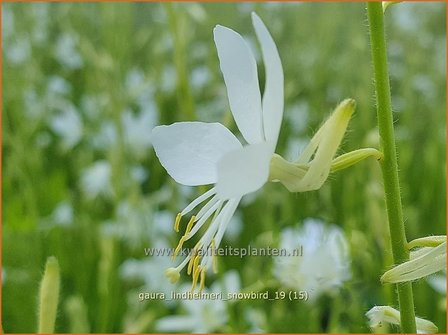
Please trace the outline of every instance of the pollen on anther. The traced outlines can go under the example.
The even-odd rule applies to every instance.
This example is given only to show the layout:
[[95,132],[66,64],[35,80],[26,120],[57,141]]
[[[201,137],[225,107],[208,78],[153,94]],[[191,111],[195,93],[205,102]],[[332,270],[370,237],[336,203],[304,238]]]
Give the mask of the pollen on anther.
[[180,214],[182,213],[178,213],[175,220],[174,229],[177,232],[179,232],[179,227],[182,215]]
[[176,248],[172,257],[172,261],[173,260],[176,258],[182,247],[184,242],[185,242],[186,238],[187,237],[183,236],[180,239],[180,240],[177,247]]
[[199,274],[201,270],[200,266],[196,266],[193,271],[192,285],[191,292],[194,292],[199,276]]
[[191,230],[194,223],[196,219],[196,216],[193,215],[188,223],[185,233],[185,236],[188,235]]

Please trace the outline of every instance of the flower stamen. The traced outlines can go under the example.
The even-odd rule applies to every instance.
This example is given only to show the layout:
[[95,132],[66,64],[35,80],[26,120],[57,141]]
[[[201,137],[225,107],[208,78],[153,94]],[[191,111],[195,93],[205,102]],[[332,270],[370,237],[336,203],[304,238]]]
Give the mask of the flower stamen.
[[186,236],[185,235],[181,237],[177,246],[172,257],[172,260],[176,260],[175,259],[179,253],[183,245],[183,244],[186,240]]
[[182,216],[182,214],[180,213],[178,213],[175,220],[174,229],[177,232],[179,232],[179,227]]
[[200,277],[200,282],[199,293],[202,293],[203,289],[204,289],[205,283],[206,268],[204,268],[201,270]]
[[187,223],[187,227],[184,235],[186,238],[187,236],[191,230],[192,227],[196,219],[196,216],[193,215],[190,220],[188,224]]

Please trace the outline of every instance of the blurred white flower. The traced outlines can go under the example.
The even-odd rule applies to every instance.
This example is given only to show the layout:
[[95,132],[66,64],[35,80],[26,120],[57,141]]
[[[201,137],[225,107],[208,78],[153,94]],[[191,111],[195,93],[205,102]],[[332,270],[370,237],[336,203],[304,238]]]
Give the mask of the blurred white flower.
[[154,237],[149,235],[151,234],[147,227],[151,224],[151,213],[148,207],[141,202],[135,203],[128,201],[122,201],[118,204],[117,215],[117,222],[120,227],[122,227],[122,237],[131,245],[140,245],[146,239],[150,239]]
[[[120,267],[120,273],[122,278],[127,281],[134,280],[139,280],[143,282],[145,290],[153,292],[163,292],[169,298],[173,288],[169,285],[166,285],[166,281],[163,270],[170,266],[171,259],[167,252],[163,255],[158,255],[148,256],[143,259],[127,259]],[[158,239],[152,247],[161,250],[169,250],[169,245],[162,239]],[[166,302],[169,300],[163,300]]]
[[292,253],[297,249],[303,248],[303,256],[280,256],[274,257],[274,274],[281,284],[289,288],[308,292],[309,301],[315,301],[318,296],[324,293],[332,291],[343,285],[343,283],[351,278],[350,266],[350,262],[347,243],[342,231],[337,225],[327,225],[318,220],[312,219],[306,219],[302,228],[298,229],[287,228],[282,231],[279,248],[284,249],[288,252]]
[[[227,302],[220,299],[182,299],[181,304],[186,313],[185,315],[167,316],[157,320],[155,326],[157,331],[162,332],[176,332],[209,333],[220,332],[228,321],[227,306]],[[239,278],[237,273],[233,272],[229,272],[224,275],[222,281],[217,281],[211,285],[210,289],[205,288],[203,293],[207,293],[211,292],[216,293],[239,292]],[[189,285],[184,285],[179,290],[180,293],[189,291]]]
[[170,211],[164,210],[162,211],[158,211],[154,213],[153,222],[150,226],[151,235],[154,236],[167,236],[171,235],[173,231],[172,228],[172,223],[174,220],[174,216]]
[[[369,326],[375,330],[381,333],[384,323],[389,324],[396,325],[400,325],[400,321],[401,319],[399,311],[389,306],[375,306],[366,313],[366,315],[369,320]],[[417,333],[422,334],[430,334],[438,332],[438,328],[431,322],[418,317],[415,317],[416,321]]]
[[62,138],[62,144],[65,149],[71,149],[81,140],[83,132],[83,124],[78,112],[72,104],[68,103],[61,108],[62,110],[55,116],[54,116],[50,122],[50,127],[56,134]]
[[139,165],[134,165],[130,167],[130,172],[131,178],[133,178],[136,182],[141,183],[143,183],[148,177],[148,171],[143,166]]
[[74,214],[73,213],[73,208],[71,204],[67,201],[61,201],[56,207],[53,211],[51,215],[51,218],[54,223],[61,226],[68,226],[72,225],[73,221]]
[[3,43],[13,35],[14,31],[14,14],[13,12],[8,5],[3,5],[2,8],[1,19],[2,31]]
[[14,65],[19,65],[23,63],[31,57],[31,46],[29,41],[26,37],[18,36],[4,46],[3,50],[6,60],[10,63]]
[[267,325],[267,321],[266,314],[260,309],[253,308],[249,307],[244,310],[244,318],[249,325],[249,328],[248,333],[266,333]]
[[127,72],[124,83],[126,90],[131,97],[139,95],[143,90],[147,89],[148,84],[145,79],[145,75],[141,69],[134,68]]
[[72,88],[70,83],[64,78],[60,76],[54,75],[48,78],[46,95],[48,100],[52,101],[56,100],[62,96],[66,96],[70,93]]
[[124,111],[122,115],[123,124],[124,130],[125,142],[129,150],[133,152],[138,157],[143,157],[148,154],[147,150],[151,147],[151,131],[154,127],[156,123],[155,116],[156,112],[148,109],[135,114],[129,110]]
[[[145,99],[141,101],[139,99],[140,111],[134,112],[129,109],[124,110],[121,115],[124,141],[127,150],[131,153],[138,159],[143,159],[149,154],[148,149],[152,147],[150,134],[157,121],[157,111],[153,101],[149,101]],[[109,149],[110,148],[117,144],[117,129],[115,124],[109,120],[101,123],[99,131],[92,139],[92,143],[94,147],[103,150]]]
[[291,126],[293,134],[296,135],[300,133],[305,130],[307,125],[309,124],[308,120],[309,116],[309,105],[307,101],[301,100],[293,105],[286,111],[284,116],[290,126]]
[[84,193],[88,198],[92,199],[100,195],[108,196],[112,194],[111,173],[111,166],[109,162],[105,160],[99,160],[83,170],[80,181],[80,185]]
[[34,26],[32,32],[32,37],[34,42],[38,44],[42,44],[46,42],[48,37],[49,8],[51,4],[43,2],[35,3],[30,4],[31,6],[31,12],[33,16],[34,22]]
[[207,66],[199,66],[195,68],[194,68],[191,74],[191,83],[194,89],[199,90],[203,88],[210,80],[211,78],[210,71]]
[[83,62],[82,58],[77,49],[78,41],[78,36],[73,33],[63,33],[58,39],[56,44],[55,55],[60,64],[68,68],[73,70],[81,68],[83,66]]
[[106,150],[112,147],[116,143],[117,139],[117,134],[114,123],[110,121],[105,121],[100,124],[98,132],[92,137],[91,141],[94,148],[102,150]]
[[162,92],[167,93],[173,92],[175,88],[177,75],[176,74],[176,70],[174,66],[170,65],[166,65],[163,69],[162,76],[160,84],[160,88]]

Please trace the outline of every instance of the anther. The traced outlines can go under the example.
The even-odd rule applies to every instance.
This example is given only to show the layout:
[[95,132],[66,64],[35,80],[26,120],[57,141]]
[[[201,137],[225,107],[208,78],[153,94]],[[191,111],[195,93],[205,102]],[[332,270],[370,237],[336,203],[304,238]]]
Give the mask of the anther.
[[179,232],[179,227],[182,215],[180,214],[182,213],[178,213],[175,220],[174,229],[177,232]]
[[185,236],[182,236],[180,239],[178,246],[176,248],[172,257],[172,260],[174,260],[180,251],[182,247],[184,242],[185,242],[186,238]]
[[196,219],[196,216],[193,215],[190,220],[188,224],[184,235],[187,236],[191,230],[194,223]]

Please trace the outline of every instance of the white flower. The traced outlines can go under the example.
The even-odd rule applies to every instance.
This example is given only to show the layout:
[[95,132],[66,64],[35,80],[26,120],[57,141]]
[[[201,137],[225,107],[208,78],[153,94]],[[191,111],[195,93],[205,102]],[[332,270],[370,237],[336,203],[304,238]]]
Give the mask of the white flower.
[[109,195],[112,193],[111,174],[112,173],[110,163],[104,160],[101,160],[96,162],[92,165],[84,170],[81,177],[80,185],[85,195],[92,199],[96,197],[101,194],[104,195]]
[[[122,278],[126,280],[136,280],[134,279],[142,280],[144,284],[144,288],[152,292],[160,292],[165,294],[168,299],[163,301],[169,303],[169,298],[172,290],[171,286],[167,286],[164,274],[164,270],[172,263],[169,255],[167,253],[149,256],[145,259],[127,259],[120,267],[120,273]],[[154,249],[163,250],[163,249],[167,250],[169,246],[163,239],[157,241],[153,246]]]
[[[383,323],[391,324],[396,325],[400,325],[400,320],[401,320],[399,311],[389,306],[375,306],[366,313],[369,320],[369,326],[376,329],[381,332],[381,328],[383,327]],[[417,334],[418,333],[424,334],[429,333],[437,333],[438,329],[432,322],[416,317]]]
[[[229,130],[219,123],[185,122],[175,123],[168,126],[157,126],[152,133],[152,141],[158,158],[167,171],[178,183],[190,186],[216,184],[210,190],[196,199],[177,216],[175,226],[178,232],[181,217],[208,199],[210,199],[196,215],[192,217],[178,246],[177,251],[181,249],[183,242],[190,239],[206,222],[214,214],[211,224],[196,246],[196,250],[201,249],[217,248],[220,243],[229,222],[243,196],[259,189],[268,181],[270,161],[277,143],[283,112],[283,73],[280,58],[273,39],[259,17],[253,13],[252,20],[256,34],[260,42],[265,65],[266,79],[263,100],[260,92],[255,58],[247,44],[239,34],[228,28],[217,25],[214,30],[214,37],[222,71],[227,89],[230,107],[238,127],[248,144],[244,146]],[[178,273],[188,264],[188,273],[193,275],[193,289],[201,275],[201,289],[204,285],[205,273],[211,264],[213,257],[208,253],[202,257],[194,254],[187,257],[178,267],[170,269],[167,273],[173,281],[178,277]]]
[[[226,302],[221,299],[182,299],[181,304],[186,311],[186,315],[166,316],[156,321],[156,330],[160,332],[180,332],[184,331],[194,333],[211,333],[219,331],[227,324],[228,318]],[[216,282],[211,285],[210,290],[204,288],[204,293],[214,293],[218,294],[222,293],[225,298],[226,292],[238,292],[240,288],[238,274],[234,272],[229,272],[224,275],[222,282]],[[180,292],[185,292],[190,288],[187,286],[180,287]]]
[[138,157],[144,156],[147,151],[147,149],[151,147],[151,138],[148,136],[156,123],[156,116],[157,114],[155,108],[153,109],[148,108],[138,113],[134,113],[130,110],[125,110],[122,115],[123,128],[124,132],[125,142],[129,150],[133,152]]
[[4,53],[8,62],[14,65],[21,65],[30,58],[32,54],[32,50],[29,39],[21,36],[17,37],[10,42],[8,46],[4,49]]
[[64,33],[58,38],[55,50],[55,55],[60,64],[72,70],[78,69],[83,66],[83,60],[77,49],[78,47],[78,35],[70,33]]
[[281,235],[280,248],[285,250],[290,253],[293,253],[295,249],[303,250],[303,255],[295,256],[278,256],[274,258],[274,274],[283,285],[289,288],[308,292],[309,301],[314,301],[320,294],[331,291],[340,286],[351,277],[347,242],[340,228],[334,225],[328,226],[317,220],[311,219],[307,219],[301,229],[294,229],[288,228],[283,230]]
[[83,132],[83,124],[78,112],[72,104],[68,103],[63,106],[61,112],[57,115],[51,120],[51,129],[58,135],[62,138],[62,144],[65,149],[71,149],[81,140]]
[[53,211],[51,215],[51,219],[58,225],[63,226],[68,226],[72,225],[73,221],[74,214],[73,212],[73,208],[70,202],[66,201],[61,201],[56,207]]

